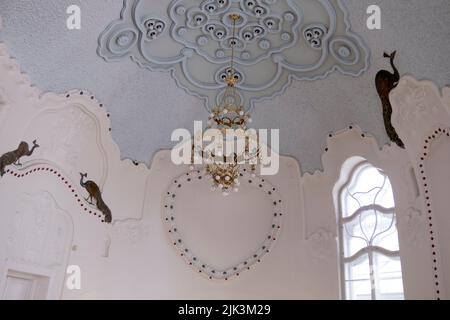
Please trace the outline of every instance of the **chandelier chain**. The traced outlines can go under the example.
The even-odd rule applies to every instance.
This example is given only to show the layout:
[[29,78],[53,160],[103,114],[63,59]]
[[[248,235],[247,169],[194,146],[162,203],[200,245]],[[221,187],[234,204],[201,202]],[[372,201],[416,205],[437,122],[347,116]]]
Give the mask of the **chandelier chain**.
[[233,31],[231,46],[232,51],[231,54],[231,76],[234,77],[234,72],[235,74],[234,67],[234,60],[236,39],[235,34],[236,36],[236,20],[240,18],[239,17],[238,15],[232,15],[231,18],[233,21]]

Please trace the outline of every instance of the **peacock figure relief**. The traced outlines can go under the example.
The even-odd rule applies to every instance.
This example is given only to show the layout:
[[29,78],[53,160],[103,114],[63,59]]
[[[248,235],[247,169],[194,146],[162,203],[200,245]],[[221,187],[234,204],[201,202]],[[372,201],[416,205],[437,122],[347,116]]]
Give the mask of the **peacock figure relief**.
[[395,51],[389,55],[384,52],[384,57],[389,59],[394,72],[394,74],[386,70],[382,70],[377,73],[375,82],[376,84],[377,91],[382,103],[384,123],[388,137],[401,148],[405,148],[404,144],[398,135],[395,129],[392,124],[391,120],[392,114],[392,108],[389,96],[390,92],[397,86],[400,79],[400,75],[397,68],[394,64],[394,60],[396,55],[396,51]]
[[89,204],[94,205],[93,200],[95,198],[96,205],[99,211],[103,212],[104,218],[104,222],[111,223],[112,219],[111,211],[105,203],[102,198],[101,192],[98,186],[95,182],[88,180],[89,181],[84,181],[85,178],[87,178],[87,173],[80,173],[81,177],[80,181],[80,185],[87,190],[89,196],[85,199]]
[[8,152],[4,154],[0,157],[0,176],[3,176],[5,173],[5,167],[13,164],[19,166],[23,165],[20,162],[20,158],[24,156],[31,156],[36,148],[40,147],[39,146],[36,142],[36,140],[33,141],[33,146],[30,151],[28,143],[23,141],[21,142],[16,150]]

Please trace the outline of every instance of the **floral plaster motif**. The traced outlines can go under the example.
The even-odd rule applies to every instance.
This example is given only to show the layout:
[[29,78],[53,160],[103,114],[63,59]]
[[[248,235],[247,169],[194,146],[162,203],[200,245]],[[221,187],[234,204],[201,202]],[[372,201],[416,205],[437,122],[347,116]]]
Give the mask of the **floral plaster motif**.
[[139,219],[128,219],[124,221],[118,221],[114,224],[113,233],[116,236],[121,237],[126,240],[129,244],[133,245],[137,243],[148,236],[150,232],[150,225],[146,223]]
[[[358,76],[368,68],[369,51],[357,36],[351,33],[345,10],[340,0],[319,0],[315,1],[299,0],[166,0],[167,5],[155,5],[154,1],[134,0],[126,0],[119,20],[112,22],[100,36],[98,54],[107,61],[117,60],[130,57],[142,67],[152,70],[170,70],[178,85],[190,93],[204,99],[208,110],[214,105],[225,86],[223,79],[231,59],[231,45],[236,48],[236,69],[239,76],[237,85],[244,98],[245,105],[253,106],[253,102],[273,97],[283,92],[292,79],[313,80],[325,77],[329,73],[336,69],[345,74]],[[241,18],[236,22],[237,30],[233,37],[230,13],[238,13]]]
[[408,247],[413,250],[417,250],[418,247],[422,247],[426,242],[426,237],[427,235],[425,231],[426,225],[426,216],[419,210],[410,206],[402,215],[400,215],[398,219],[401,226],[405,231],[404,233],[407,240],[406,242]]
[[321,263],[324,261],[332,259],[336,256],[336,252],[337,246],[336,237],[333,233],[321,228],[315,232],[307,239],[308,243],[309,253],[315,263]]

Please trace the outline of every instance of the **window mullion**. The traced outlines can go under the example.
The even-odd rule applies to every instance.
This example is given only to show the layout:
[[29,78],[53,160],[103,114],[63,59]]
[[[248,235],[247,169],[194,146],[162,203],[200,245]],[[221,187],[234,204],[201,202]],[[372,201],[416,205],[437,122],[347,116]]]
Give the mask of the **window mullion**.
[[369,266],[370,278],[371,294],[371,298],[372,300],[376,300],[376,285],[375,287],[376,282],[375,278],[374,269],[373,253],[374,252],[370,251],[368,253]]

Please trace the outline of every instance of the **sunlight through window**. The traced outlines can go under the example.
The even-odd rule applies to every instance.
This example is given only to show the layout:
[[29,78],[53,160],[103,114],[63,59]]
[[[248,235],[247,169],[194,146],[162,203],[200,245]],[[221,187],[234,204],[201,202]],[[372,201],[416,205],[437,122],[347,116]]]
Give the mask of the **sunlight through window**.
[[341,273],[344,298],[350,300],[379,299],[383,300],[404,299],[402,273],[400,260],[398,236],[396,222],[394,197],[390,180],[384,172],[370,165],[367,161],[363,161],[354,167],[349,178],[340,190],[339,199],[339,216]]

